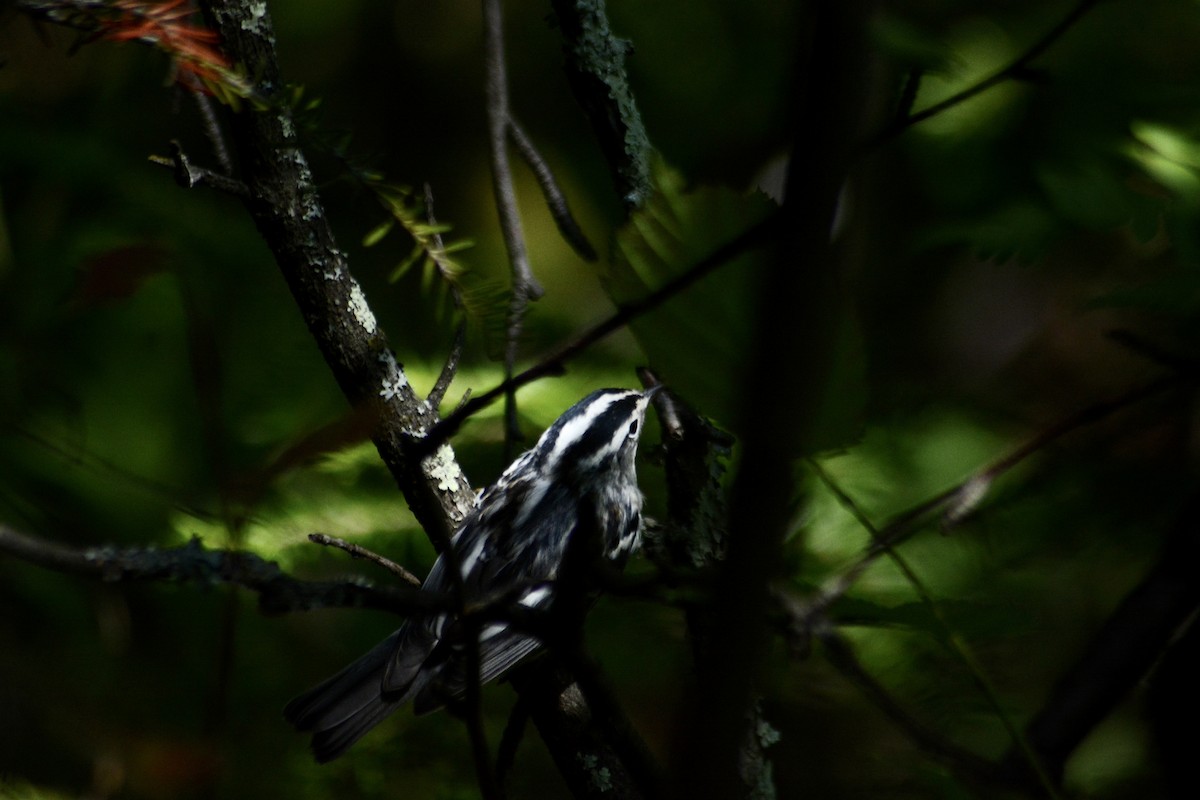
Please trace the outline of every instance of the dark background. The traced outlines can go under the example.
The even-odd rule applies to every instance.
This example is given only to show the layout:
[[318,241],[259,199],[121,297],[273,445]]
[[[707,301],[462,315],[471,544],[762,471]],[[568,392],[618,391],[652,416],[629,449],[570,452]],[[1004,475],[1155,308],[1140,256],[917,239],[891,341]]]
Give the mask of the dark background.
[[[348,537],[424,574],[433,555],[369,442],[337,440],[273,469],[290,446],[348,412],[261,240],[237,200],[211,190],[184,191],[147,158],[178,138],[197,161],[210,160],[194,102],[169,82],[167,57],[147,47],[93,42],[71,53],[74,33],[31,22],[6,4],[0,32],[0,521],[77,546],[178,544],[198,535],[211,547],[245,547],[300,575],[382,574],[304,541],[313,530]],[[1200,282],[1200,5],[1176,0],[1099,3],[1031,66],[1032,70],[871,149],[842,201],[854,257],[843,279],[853,319],[832,401],[843,411],[819,461],[876,523],[958,482],[1078,409],[1112,398],[1168,370],[1106,335],[1119,328],[1180,357],[1196,353]],[[0,794],[153,798],[381,795],[402,786],[406,797],[474,797],[467,736],[452,717],[397,715],[340,761],[318,768],[279,714],[287,699],[365,650],[397,623],[383,614],[332,610],[266,619],[246,593],[171,585],[111,586],[48,572],[0,557]],[[998,481],[975,514],[950,532],[924,531],[902,549],[935,601],[929,607],[890,562],[874,566],[837,611],[864,664],[915,718],[989,759],[1001,756],[1012,742],[948,632],[973,654],[994,700],[1020,728],[1031,718],[1125,594],[1147,574],[1196,480],[1192,395],[1164,392],[1056,441]],[[480,304],[503,315],[506,274],[487,166],[478,3],[289,0],[272,4],[284,76],[320,102],[320,133],[352,132],[350,149],[397,184],[432,186],[438,219],[474,246],[457,255]],[[797,72],[799,6],[783,2],[612,1],[611,24],[634,44],[627,66],[652,142],[696,207],[696,229],[736,229],[768,201],[747,191],[777,185],[792,134],[788,98]],[[585,263],[560,240],[527,169],[514,162],[530,257],[548,293],[530,312],[521,345],[526,363],[613,311],[602,284],[623,213],[588,127],[561,74],[561,44],[545,3],[505,2],[509,72],[515,112],[551,164],[602,260]],[[816,653],[800,660],[777,647],[764,708],[782,738],[770,749],[780,796],[966,797],[974,792],[926,756]],[[597,346],[565,375],[521,391],[522,426],[530,441],[563,409],[597,386],[637,384],[632,368],[650,358],[698,409],[728,426],[736,398],[773,391],[771,374],[746,378],[738,367],[754,308],[733,291],[717,276],[722,315],[714,320],[700,294],[681,297],[676,313],[717,342],[681,335],[662,314]],[[887,112],[910,68],[927,70],[915,108],[925,107],[1005,66],[1061,19],[1072,3],[892,2],[872,30],[880,96],[861,100]],[[339,242],[417,390],[428,391],[451,342],[456,314],[417,269],[389,281],[410,246],[398,232],[367,249],[361,240],[385,218],[381,207],[328,153],[310,150]],[[588,641],[654,751],[669,750],[675,711],[693,672],[677,609],[609,598],[589,618]],[[1170,770],[1155,736],[1156,710],[1182,703],[1169,685],[1148,705],[1156,671],[1094,729],[1066,765],[1066,793],[1102,798],[1165,796]],[[799,589],[845,570],[870,537],[825,487],[812,482],[811,497],[787,546]],[[483,486],[503,468],[498,406],[470,423],[454,443],[471,482]],[[498,342],[487,314],[472,321],[466,360],[447,402],[499,382]],[[524,740],[510,784],[511,797],[566,794],[533,733]],[[491,742],[498,741],[513,694],[503,686],[484,692]],[[651,514],[663,510],[653,429],[642,441]]]

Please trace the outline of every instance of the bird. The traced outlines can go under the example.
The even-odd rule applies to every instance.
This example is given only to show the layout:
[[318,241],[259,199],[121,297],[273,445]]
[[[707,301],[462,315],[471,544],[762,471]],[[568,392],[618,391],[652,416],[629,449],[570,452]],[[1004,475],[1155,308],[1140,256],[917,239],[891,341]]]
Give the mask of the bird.
[[[637,482],[635,460],[641,427],[657,386],[645,391],[611,388],[594,391],[567,409],[540,437],[534,446],[515,459],[492,485],[483,490],[452,537],[449,552],[438,557],[422,585],[423,592],[460,598],[456,608],[501,596],[528,610],[549,610],[559,593],[557,584],[573,538],[596,537],[603,557],[619,568],[640,545],[643,496]],[[477,675],[467,675],[467,652],[457,611],[439,610],[413,615],[373,649],[331,677],[288,702],[283,716],[298,731],[311,733],[311,749],[318,763],[335,759],[396,710],[411,702],[416,714],[424,714],[464,698],[470,679],[483,684],[499,679],[545,644],[535,635],[501,618],[470,627],[478,632]],[[462,579],[455,580],[455,565]]]

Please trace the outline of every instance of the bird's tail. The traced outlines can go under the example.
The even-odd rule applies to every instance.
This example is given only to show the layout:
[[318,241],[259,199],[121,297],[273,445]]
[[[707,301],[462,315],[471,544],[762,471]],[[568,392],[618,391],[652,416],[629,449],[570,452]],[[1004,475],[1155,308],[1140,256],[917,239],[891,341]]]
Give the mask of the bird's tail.
[[337,757],[411,697],[408,691],[385,692],[383,684],[384,675],[404,632],[401,628],[365,655],[325,681],[290,701],[284,709],[284,716],[296,729],[312,733],[312,750],[317,761],[324,763]]

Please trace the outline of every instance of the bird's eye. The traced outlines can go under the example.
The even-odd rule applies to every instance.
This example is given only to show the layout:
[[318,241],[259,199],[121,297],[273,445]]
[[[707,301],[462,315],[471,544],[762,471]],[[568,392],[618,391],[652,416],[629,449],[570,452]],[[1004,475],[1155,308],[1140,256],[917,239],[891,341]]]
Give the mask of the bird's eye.
[[630,425],[628,436],[631,438],[637,435],[638,427],[638,420],[633,420]]

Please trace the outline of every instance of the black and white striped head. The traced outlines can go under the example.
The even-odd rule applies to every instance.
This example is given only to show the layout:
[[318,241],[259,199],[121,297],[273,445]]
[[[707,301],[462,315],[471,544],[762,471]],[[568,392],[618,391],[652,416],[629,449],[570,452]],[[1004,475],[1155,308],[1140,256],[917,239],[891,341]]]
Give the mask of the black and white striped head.
[[601,389],[590,394],[568,409],[542,435],[532,451],[540,472],[576,482],[589,482],[593,477],[609,479],[615,474],[625,473],[630,480],[634,479],[634,464],[639,436],[649,401],[655,392],[653,388],[645,392],[626,389]]

